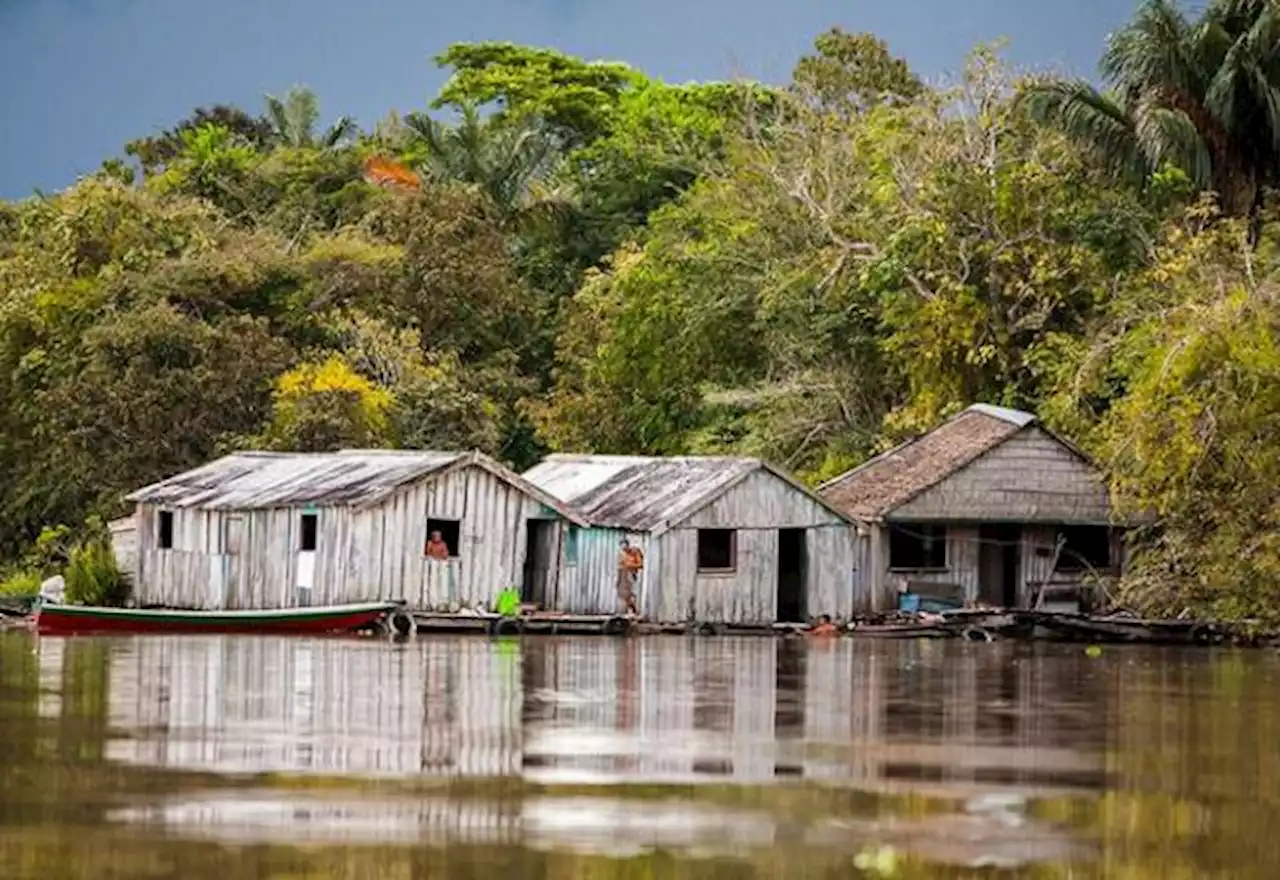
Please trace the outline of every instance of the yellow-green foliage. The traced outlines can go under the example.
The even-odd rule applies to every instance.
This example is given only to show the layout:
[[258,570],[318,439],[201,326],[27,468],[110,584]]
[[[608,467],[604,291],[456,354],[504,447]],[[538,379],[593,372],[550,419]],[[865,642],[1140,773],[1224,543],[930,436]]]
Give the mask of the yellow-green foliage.
[[70,553],[70,560],[64,575],[67,601],[87,605],[121,605],[129,598],[130,584],[127,576],[119,570],[112,549],[105,540],[95,539],[75,547]]
[[19,599],[28,599],[38,596],[43,579],[39,571],[27,570],[16,570],[0,576],[0,597],[5,597]]

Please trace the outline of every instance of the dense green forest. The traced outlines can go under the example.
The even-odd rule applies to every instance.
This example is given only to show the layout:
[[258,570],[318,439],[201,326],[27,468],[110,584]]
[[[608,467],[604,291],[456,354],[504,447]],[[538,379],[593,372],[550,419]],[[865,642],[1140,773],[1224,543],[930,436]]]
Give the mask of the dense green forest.
[[0,206],[0,495],[0,545],[11,560],[45,527],[122,513],[121,493],[239,446],[315,450],[341,446],[478,447],[522,468],[551,448],[623,453],[739,453],[763,456],[817,482],[979,400],[1033,410],[1099,458],[1124,509],[1155,511],[1124,598],[1151,611],[1268,614],[1280,595],[1280,374],[1277,231],[1269,195],[1280,168],[1280,12],[1264,0],[1216,0],[1189,18],[1170,0],[1148,0],[1109,42],[1101,63],[1102,87],[1011,70],[993,49],[978,48],[952,83],[928,85],[876,37],[833,30],[819,36],[786,84],[663,83],[621,63],[589,62],[549,50],[496,43],[453,44],[436,59],[451,75],[431,106],[360,128],[346,117],[326,126],[314,94],[298,88],[257,108],[209,107],[135,142],[67,190]]

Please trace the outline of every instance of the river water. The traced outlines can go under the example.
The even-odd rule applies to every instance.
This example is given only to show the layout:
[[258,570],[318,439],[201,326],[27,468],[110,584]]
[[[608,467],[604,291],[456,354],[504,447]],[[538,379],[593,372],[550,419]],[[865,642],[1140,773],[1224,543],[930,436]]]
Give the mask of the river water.
[[386,640],[227,637],[45,638],[0,632],[0,878],[366,878],[935,877],[990,876],[1183,878],[1280,877],[1280,656],[1262,651],[1110,648],[1093,657],[1078,646],[746,638],[430,638],[396,645]]

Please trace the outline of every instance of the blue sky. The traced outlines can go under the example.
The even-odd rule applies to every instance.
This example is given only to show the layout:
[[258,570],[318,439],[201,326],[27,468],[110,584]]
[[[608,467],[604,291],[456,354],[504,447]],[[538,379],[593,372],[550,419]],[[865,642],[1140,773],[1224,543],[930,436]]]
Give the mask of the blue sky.
[[1106,35],[1124,21],[1134,8],[1130,0],[1075,0],[1071,3],[1018,0],[487,0],[448,3],[435,0],[331,0],[0,0],[0,198],[14,198],[65,186],[121,150],[126,141],[176,122],[197,106],[223,102],[259,111],[265,92],[281,93],[297,82],[318,93],[326,122],[346,112],[369,124],[391,110],[422,109],[444,79],[430,57],[452,41],[495,39],[549,46],[587,57],[623,60],[669,82],[742,76],[780,82],[818,33],[833,25],[878,33],[921,74],[932,78],[956,70],[974,43],[1008,37],[1007,55],[1014,63],[1092,75]]

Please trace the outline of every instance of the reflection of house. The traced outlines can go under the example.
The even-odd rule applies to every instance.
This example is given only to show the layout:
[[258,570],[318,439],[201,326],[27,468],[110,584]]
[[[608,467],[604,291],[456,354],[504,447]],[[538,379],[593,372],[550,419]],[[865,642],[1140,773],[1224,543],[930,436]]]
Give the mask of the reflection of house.
[[695,620],[751,624],[803,620],[814,614],[848,617],[854,606],[852,541],[848,521],[811,492],[770,465],[754,459],[701,457],[669,458],[554,454],[524,474],[526,479],[572,506],[592,527],[568,531],[559,586],[554,595],[529,597],[557,610],[585,613],[620,611],[617,589],[619,545],[624,537],[644,551],[645,565],[635,589],[641,610],[647,617],[669,621]]
[[[135,594],[139,603],[189,608],[275,608],[381,599],[406,600],[412,607],[491,606],[500,591],[515,584],[553,579],[563,520],[581,522],[562,503],[480,453],[351,450],[316,454],[247,452],[230,455],[135,492],[136,553]],[[425,548],[432,532],[439,532],[450,549],[446,560],[428,559]]]
[[124,762],[220,773],[301,772],[335,774],[495,777],[520,773],[521,688],[518,659],[493,642],[469,639],[448,643],[423,639],[414,651],[391,651],[384,643],[367,641],[195,637],[144,639],[111,660],[111,727],[134,733],[108,744],[108,758]]
[[1113,522],[1107,485],[1097,467],[1076,447],[1042,427],[1030,413],[976,404],[931,432],[887,452],[825,484],[819,491],[828,501],[859,522],[859,595],[871,595],[874,608],[890,607],[898,590],[930,594],[951,593],[950,598],[1008,607],[1033,605],[1039,596],[1078,586],[1086,573],[1114,574],[1122,561],[1120,533]]

